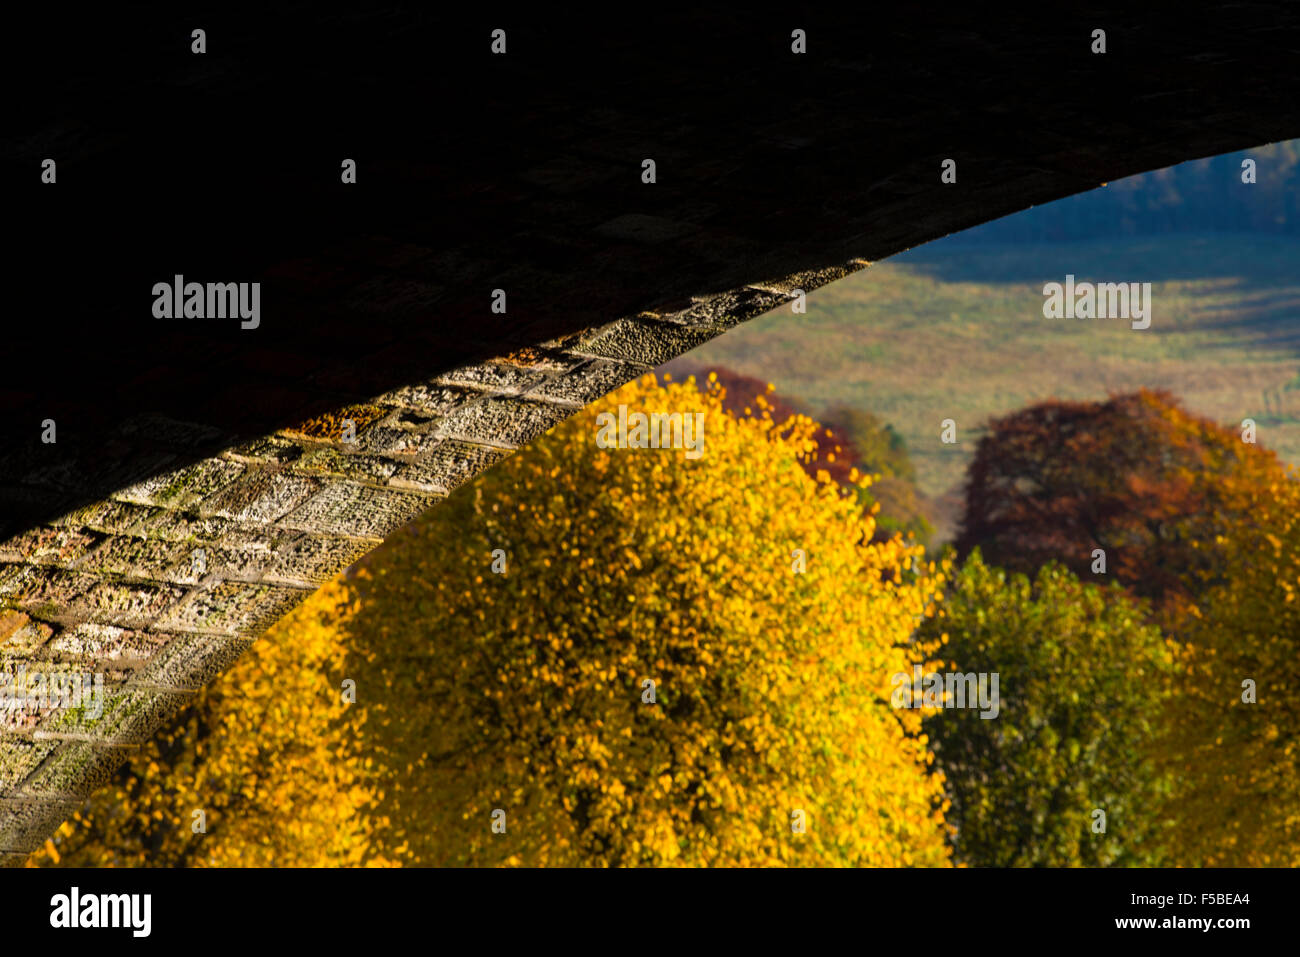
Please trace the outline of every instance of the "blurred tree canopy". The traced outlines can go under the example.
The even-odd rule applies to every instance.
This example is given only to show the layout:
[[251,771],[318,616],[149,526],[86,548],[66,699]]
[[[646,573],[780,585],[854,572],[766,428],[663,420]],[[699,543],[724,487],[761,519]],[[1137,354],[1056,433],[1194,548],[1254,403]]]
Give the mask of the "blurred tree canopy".
[[[926,545],[935,530],[931,521],[932,506],[916,486],[915,470],[902,435],[871,413],[842,404],[834,404],[816,416],[802,399],[777,393],[774,385],[721,366],[712,366],[693,373],[700,388],[707,388],[709,382],[715,382],[722,388],[724,408],[738,416],[767,413],[777,424],[799,415],[817,420],[816,452],[803,460],[804,468],[814,479],[823,470],[835,481],[853,492],[865,509],[879,503],[874,536],[880,542],[900,533]],[[860,487],[852,477],[854,473],[876,475],[877,479],[868,489]]]
[[1179,784],[1174,806],[1180,862],[1192,866],[1300,866],[1300,706],[1295,689],[1300,686],[1300,484],[1292,476],[1269,483],[1234,482],[1238,520],[1214,546],[1221,573],[1215,584],[1200,595],[1179,630],[1186,647],[1186,659],[1173,702],[1177,706],[1160,749]]
[[978,546],[988,563],[1031,575],[1046,562],[1059,561],[1081,578],[1094,578],[1094,549],[1105,550],[1106,572],[1139,596],[1153,600],[1164,611],[1167,624],[1203,588],[1223,578],[1224,571],[1212,545],[1254,515],[1242,511],[1238,488],[1267,487],[1285,479],[1286,469],[1271,450],[1242,441],[1240,433],[1188,412],[1168,393],[1143,390],[1101,402],[1046,401],[991,421],[968,469],[965,512],[956,545],[963,556]]
[[942,653],[953,671],[999,674],[1000,711],[991,721],[968,707],[929,713],[924,725],[948,784],[958,862],[982,866],[1159,866],[1166,863],[1168,822],[1162,817],[1171,782],[1147,746],[1163,721],[1177,650],[1154,625],[1145,624],[1141,608],[1113,581],[1108,587],[1082,583],[1059,563],[1044,564],[1033,578],[988,566],[976,548],[957,573],[938,613],[921,625],[923,639],[944,641]]

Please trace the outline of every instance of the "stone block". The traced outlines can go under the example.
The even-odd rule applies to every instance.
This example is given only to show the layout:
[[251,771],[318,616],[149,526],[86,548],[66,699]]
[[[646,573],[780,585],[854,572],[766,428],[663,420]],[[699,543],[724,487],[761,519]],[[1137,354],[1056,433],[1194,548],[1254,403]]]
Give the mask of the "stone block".
[[542,379],[542,373],[517,365],[493,362],[487,362],[453,370],[436,377],[435,382],[441,385],[456,385],[497,394],[518,395]]
[[438,435],[477,444],[509,448],[515,448],[526,444],[547,431],[570,414],[570,410],[550,404],[517,399],[486,398],[465,406],[440,421],[437,426]]
[[111,746],[88,740],[66,740],[51,738],[33,743],[53,750],[42,766],[24,782],[15,796],[43,800],[72,800],[83,801],[85,797],[111,781],[115,773],[131,752],[128,748]]
[[553,376],[526,392],[526,398],[553,401],[579,407],[594,401],[645,373],[643,368],[619,362],[601,359],[593,359],[565,374]]
[[250,648],[256,640],[252,637],[238,636],[233,637],[190,634],[175,635],[148,664],[133,675],[127,689],[152,688],[177,691],[198,691],[214,680],[235,662],[242,653]]
[[66,618],[129,628],[145,628],[184,596],[186,589],[173,585],[163,585],[128,582],[101,581],[69,603],[61,603],[68,611]]
[[56,525],[33,528],[0,543],[0,560],[6,561],[56,564],[66,567],[76,562],[97,546],[104,538],[103,534],[77,527]]
[[259,470],[248,474],[214,498],[202,503],[199,510],[202,515],[214,515],[252,524],[271,523],[288,513],[312,495],[320,487],[320,483],[309,478],[281,471]]
[[491,467],[509,454],[508,450],[472,444],[449,439],[427,454],[402,468],[391,481],[392,486],[447,494],[466,481]]
[[47,799],[30,799],[0,797],[0,851],[9,856],[27,854],[38,849],[53,832],[79,808],[81,801],[63,801]]
[[320,534],[346,536],[357,538],[382,539],[394,530],[410,521],[433,504],[434,497],[396,489],[378,489],[345,482],[341,482],[325,488],[280,522],[281,526]]
[[158,630],[173,632],[197,632],[230,636],[241,634],[255,637],[307,597],[308,591],[268,585],[237,582],[221,582],[195,590],[158,623]]
[[44,647],[44,654],[87,667],[98,665],[118,669],[133,669],[152,659],[171,637],[155,632],[87,622],[57,632]]
[[156,730],[192,698],[189,694],[149,689],[124,688],[107,693],[98,714],[90,707],[62,709],[49,716],[33,734],[34,740],[82,740],[117,746],[140,745],[147,741]]
[[54,524],[77,527],[83,527],[111,534],[123,534],[141,526],[161,510],[156,507],[144,506],[128,502],[115,501],[111,499],[94,503],[69,513],[55,520]]
[[371,541],[322,535],[302,534],[290,540],[276,552],[263,575],[264,582],[307,587],[319,586],[358,560],[374,547]]
[[10,793],[49,756],[57,748],[57,743],[50,741],[37,741],[25,738],[11,737],[0,737],[0,793]]
[[311,450],[291,467],[293,471],[315,476],[333,475],[359,482],[381,485],[386,484],[402,465],[399,461],[381,456],[344,451],[332,446],[321,446]]
[[219,458],[206,459],[189,466],[152,477],[115,493],[113,498],[120,501],[171,508],[184,508],[202,501],[236,481],[248,469],[245,465]]
[[718,332],[705,328],[696,328],[670,323],[622,319],[610,324],[591,337],[580,341],[571,348],[576,353],[637,363],[650,367],[656,367],[703,344],[716,336]]

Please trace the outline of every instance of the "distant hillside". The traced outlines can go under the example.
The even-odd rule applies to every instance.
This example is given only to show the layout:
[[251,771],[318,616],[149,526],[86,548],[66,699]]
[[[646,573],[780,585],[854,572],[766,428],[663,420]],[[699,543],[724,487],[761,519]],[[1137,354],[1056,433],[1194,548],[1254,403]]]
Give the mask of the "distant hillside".
[[[1015,214],[965,233],[973,241],[1000,243],[1047,242],[1211,232],[1248,232],[1300,236],[1300,140],[1293,140],[1234,153],[1193,161],[1113,182],[1104,189],[1094,190]],[[1243,161],[1254,160],[1254,183],[1243,183]]]
[[[1300,464],[1300,237],[1241,234],[1175,235],[1086,242],[1021,244],[969,243],[976,230],[910,251],[811,294],[806,315],[795,315],[786,307],[747,323],[664,367],[674,373],[703,364],[719,364],[768,381],[820,408],[841,402],[874,413],[905,437],[923,493],[947,500],[949,515],[981,425],[989,418],[1046,398],[1095,399],[1144,386],[1169,390],[1184,399],[1188,408],[1226,424],[1252,416],[1259,424],[1259,441]],[[1048,320],[1042,316],[1044,282],[1063,280],[1068,272],[1082,280],[1152,282],[1152,328],[1135,332],[1123,321],[1090,319]],[[944,418],[957,420],[959,445],[944,445],[939,438]],[[949,532],[941,518],[939,540]]]

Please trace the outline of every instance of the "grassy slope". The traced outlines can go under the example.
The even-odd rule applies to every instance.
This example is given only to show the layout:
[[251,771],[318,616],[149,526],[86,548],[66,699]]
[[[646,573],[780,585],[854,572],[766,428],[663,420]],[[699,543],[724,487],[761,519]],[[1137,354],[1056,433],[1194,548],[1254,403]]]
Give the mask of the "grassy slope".
[[[949,514],[981,425],[989,418],[1046,398],[1095,399],[1144,386],[1169,389],[1196,411],[1227,424],[1252,416],[1259,424],[1259,441],[1300,464],[1300,241],[1250,235],[1183,236],[1166,238],[1012,246],[974,245],[955,237],[917,248],[811,294],[806,316],[782,308],[743,325],[665,367],[672,372],[706,363],[721,364],[774,383],[777,389],[820,406],[842,400],[880,415],[903,432],[916,465],[920,489],[930,497],[946,497]],[[1120,320],[1046,320],[1042,315],[1044,281],[1063,281],[1067,272],[1080,281],[1150,281],[1154,306],[1151,328],[1137,332]],[[947,417],[957,421],[959,446],[940,443],[940,422]]]

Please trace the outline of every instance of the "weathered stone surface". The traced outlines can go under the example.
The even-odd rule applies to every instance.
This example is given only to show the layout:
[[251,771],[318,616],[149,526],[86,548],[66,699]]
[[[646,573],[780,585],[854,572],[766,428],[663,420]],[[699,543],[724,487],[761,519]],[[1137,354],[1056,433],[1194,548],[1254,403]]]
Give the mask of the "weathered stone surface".
[[[463,388],[447,386],[436,383],[403,386],[383,396],[383,401],[422,413],[425,418],[447,415],[457,408],[478,397],[475,393]],[[400,424],[400,417],[390,424]]]
[[593,359],[585,362],[567,374],[552,376],[525,393],[528,398],[569,404],[578,407],[592,402],[644,373],[644,368],[623,363],[601,359]]
[[310,478],[282,471],[262,470],[247,474],[222,493],[204,503],[200,512],[252,524],[270,523],[290,512],[320,488],[320,483]]
[[77,562],[101,542],[104,536],[88,529],[48,526],[29,530],[0,544],[0,560],[38,564],[49,563],[67,567]]
[[670,322],[691,326],[703,326],[711,328],[728,328],[746,320],[770,311],[786,304],[790,297],[782,293],[751,286],[713,296],[696,299],[689,308],[678,312],[665,314],[660,318]]
[[342,538],[327,535],[303,534],[290,539],[274,556],[263,576],[263,581],[307,588],[321,584],[356,562],[373,547],[373,542],[367,539]]
[[225,457],[233,460],[272,465],[281,465],[294,461],[304,453],[300,444],[292,440],[278,436],[264,436],[242,444],[225,452]]
[[45,623],[31,620],[28,615],[15,611],[6,611],[0,614],[0,656],[32,656],[48,642],[55,629]]
[[63,570],[59,568],[29,565],[8,564],[0,566],[0,598],[11,606],[43,618],[51,618],[61,609],[67,609],[80,595],[100,584],[93,575]]
[[232,582],[221,582],[194,591],[157,624],[160,630],[171,632],[195,632],[231,636],[238,634],[259,634],[307,596],[302,590],[267,585]]
[[12,798],[0,796],[0,851],[6,852],[10,863],[17,863],[21,858],[14,859],[16,855],[25,855],[41,846],[49,835],[80,806],[80,800],[63,800],[43,792],[38,798]]
[[198,691],[228,667],[253,644],[254,639],[240,636],[228,637],[194,634],[183,634],[174,637],[151,659],[147,666],[133,675],[128,686],[132,689],[145,688],[164,690]]
[[182,508],[210,498],[213,494],[231,484],[246,471],[246,466],[220,459],[206,459],[191,466],[156,476],[122,490],[114,496],[117,500],[138,504]]
[[541,380],[542,374],[536,371],[509,364],[493,362],[459,368],[439,376],[436,381],[440,384],[455,385],[502,395],[515,395],[524,391]]
[[657,366],[704,343],[718,334],[719,329],[707,328],[701,329],[685,328],[678,324],[638,320],[621,320],[599,331],[595,336],[576,345],[573,350],[577,353],[641,364],[647,368]]
[[433,431],[433,423],[437,420],[427,416],[417,417],[409,413],[391,415],[371,428],[358,438],[358,448],[361,452],[382,454],[401,461],[412,457],[435,446],[441,440]]
[[434,501],[431,497],[400,490],[378,489],[353,483],[341,482],[327,487],[281,522],[282,527],[318,533],[360,538],[381,539],[425,510]]
[[116,536],[106,540],[99,549],[79,566],[83,571],[129,575],[163,581],[195,583],[192,559],[196,546],[188,543],[163,539],[128,536]]
[[187,694],[147,689],[118,689],[105,694],[101,709],[97,715],[88,707],[56,711],[47,717],[33,735],[35,740],[91,740],[114,746],[137,745],[146,741],[168,716],[188,700]]
[[136,667],[151,660],[169,640],[169,636],[151,631],[144,631],[94,623],[83,623],[71,628],[60,631],[44,645],[45,653],[75,664],[83,669],[97,665],[103,668]]
[[567,417],[567,412],[552,405],[515,399],[486,398],[462,407],[437,423],[438,432],[445,437],[483,445],[493,445],[509,448],[521,446],[542,434]]
[[56,524],[78,528],[82,528],[114,534],[122,534],[140,526],[151,517],[159,514],[160,509],[114,500],[109,500],[94,503],[55,519]]
[[323,413],[309,420],[286,429],[287,434],[331,441],[343,441],[349,422],[353,431],[360,432],[370,423],[384,416],[388,412],[385,408],[373,405],[353,405]]
[[66,615],[56,613],[52,616],[59,620],[85,620],[96,623],[115,624],[135,628],[146,628],[165,611],[181,599],[185,592],[183,587],[120,581],[101,581],[76,597],[75,601],[64,603],[70,612]]
[[294,471],[313,476],[332,475],[363,483],[383,485],[401,468],[401,463],[393,458],[343,451],[332,446],[314,448],[308,451],[290,467]]
[[470,478],[504,458],[509,452],[505,449],[478,445],[453,439],[442,443],[415,461],[404,466],[391,481],[392,486],[447,494]]
[[20,797],[66,800],[72,800],[108,782],[121,763],[125,752],[122,746],[106,744],[99,741],[50,738],[34,742],[37,746],[50,749],[40,767],[31,771],[16,795]]
[[0,791],[10,792],[42,763],[56,748],[56,741],[37,741],[15,737],[0,737]]

